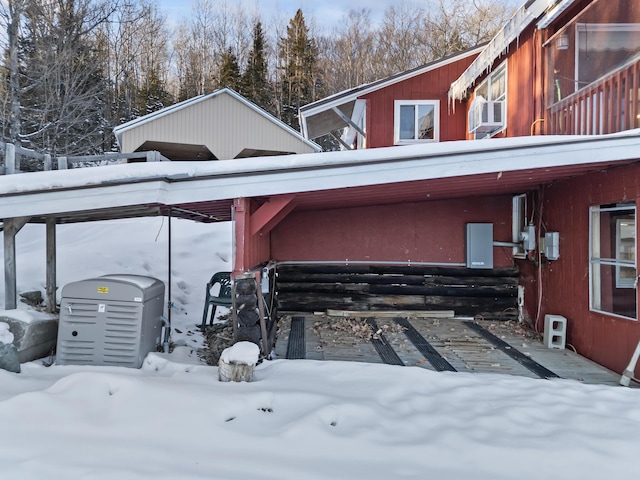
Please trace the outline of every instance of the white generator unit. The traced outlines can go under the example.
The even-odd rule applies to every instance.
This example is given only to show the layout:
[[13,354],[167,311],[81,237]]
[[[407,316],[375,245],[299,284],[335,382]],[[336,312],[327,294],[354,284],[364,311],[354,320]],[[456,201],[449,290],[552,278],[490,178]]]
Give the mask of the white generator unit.
[[89,365],[122,366],[139,368],[148,353],[156,350],[161,341],[163,322],[166,328],[165,335],[168,340],[168,326],[163,317],[165,287],[163,281],[150,277],[137,275],[122,274],[103,276],[67,284],[62,288],[57,348],[56,365]]

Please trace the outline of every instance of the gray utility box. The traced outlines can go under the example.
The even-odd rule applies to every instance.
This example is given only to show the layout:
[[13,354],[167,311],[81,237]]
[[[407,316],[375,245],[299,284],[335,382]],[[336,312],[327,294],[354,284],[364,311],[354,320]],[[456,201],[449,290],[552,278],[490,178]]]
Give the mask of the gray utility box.
[[493,269],[493,223],[468,223],[466,226],[466,267],[472,269]]
[[121,366],[139,368],[148,352],[155,351],[161,340],[163,319],[165,285],[160,280],[145,276],[123,274],[121,275],[108,275],[67,284],[62,289],[57,347],[56,365],[98,365]]

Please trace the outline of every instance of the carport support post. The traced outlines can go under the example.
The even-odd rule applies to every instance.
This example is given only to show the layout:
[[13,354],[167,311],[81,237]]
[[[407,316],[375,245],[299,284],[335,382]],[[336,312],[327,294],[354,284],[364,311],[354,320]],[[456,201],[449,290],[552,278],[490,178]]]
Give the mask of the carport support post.
[[15,236],[19,231],[28,221],[30,217],[21,217],[17,218],[12,218],[4,219],[3,226],[4,243],[5,291],[5,310],[15,309],[17,305],[17,290],[16,259]]
[[53,217],[47,217],[46,220],[46,311],[51,313],[56,311],[56,227],[56,219]]

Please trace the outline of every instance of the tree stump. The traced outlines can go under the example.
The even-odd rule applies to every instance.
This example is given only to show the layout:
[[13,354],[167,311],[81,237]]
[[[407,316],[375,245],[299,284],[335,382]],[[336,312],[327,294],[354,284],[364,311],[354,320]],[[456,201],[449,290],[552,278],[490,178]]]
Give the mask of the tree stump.
[[240,382],[244,381],[248,382],[252,381],[256,363],[258,362],[260,352],[259,348],[255,343],[249,342],[238,342],[231,347],[227,348],[222,352],[218,365],[218,372],[219,380],[225,382]]

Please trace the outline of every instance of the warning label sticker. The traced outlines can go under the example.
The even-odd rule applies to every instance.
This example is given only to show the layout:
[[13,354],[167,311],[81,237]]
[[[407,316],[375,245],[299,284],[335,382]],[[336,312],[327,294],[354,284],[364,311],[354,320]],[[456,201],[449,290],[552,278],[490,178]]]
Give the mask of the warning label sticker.
[[103,294],[108,294],[109,292],[109,287],[98,287],[97,292]]

